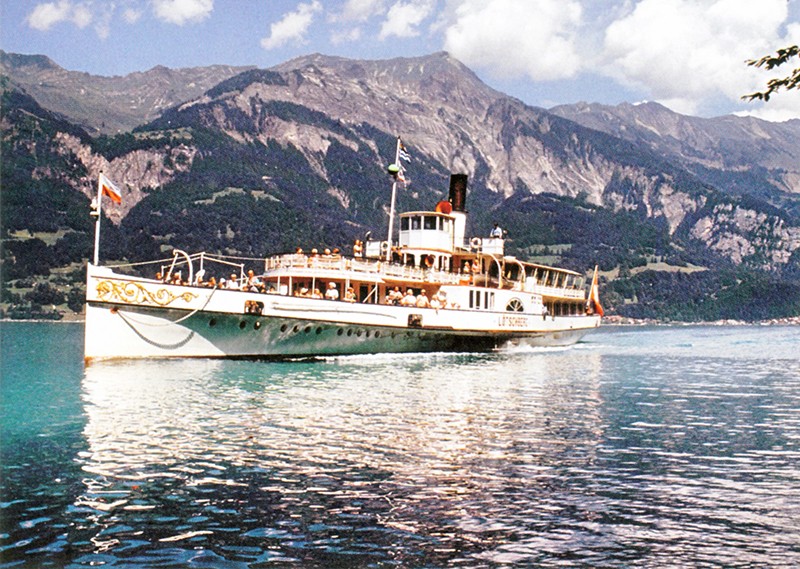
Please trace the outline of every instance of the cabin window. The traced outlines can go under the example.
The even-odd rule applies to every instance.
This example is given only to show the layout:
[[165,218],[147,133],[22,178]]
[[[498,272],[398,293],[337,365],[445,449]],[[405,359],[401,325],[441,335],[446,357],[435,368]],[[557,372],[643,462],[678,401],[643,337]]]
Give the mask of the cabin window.
[[421,226],[421,221],[420,217],[415,217],[411,218],[411,229],[414,230],[419,230]]
[[506,310],[512,312],[521,312],[524,310],[524,306],[521,300],[515,298],[510,300],[506,307]]
[[401,218],[401,230],[404,231],[408,231],[409,229],[409,218],[405,217]]
[[437,230],[437,217],[433,216],[424,216],[423,221],[423,226],[425,230]]
[[470,293],[469,308],[480,308],[481,291],[471,290]]

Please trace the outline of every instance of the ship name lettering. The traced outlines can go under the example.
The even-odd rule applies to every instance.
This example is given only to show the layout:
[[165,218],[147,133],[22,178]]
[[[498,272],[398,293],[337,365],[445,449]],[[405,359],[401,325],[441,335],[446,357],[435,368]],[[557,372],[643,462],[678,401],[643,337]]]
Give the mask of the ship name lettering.
[[522,316],[502,315],[499,319],[499,327],[528,327],[528,319],[526,316]]

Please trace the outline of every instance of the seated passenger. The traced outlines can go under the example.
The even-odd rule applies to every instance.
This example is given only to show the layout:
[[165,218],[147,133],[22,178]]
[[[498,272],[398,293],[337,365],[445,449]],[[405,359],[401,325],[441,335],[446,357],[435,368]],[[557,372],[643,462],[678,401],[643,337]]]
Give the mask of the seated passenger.
[[332,282],[329,282],[327,288],[325,295],[325,298],[329,300],[339,300],[339,292],[337,288],[336,283]]
[[344,299],[346,302],[350,302],[355,303],[357,300],[354,288],[352,286],[347,288]]
[[443,303],[441,297],[440,297],[438,292],[434,293],[430,299],[430,307],[436,309],[442,308],[444,304]]
[[399,287],[396,286],[388,293],[387,298],[387,304],[398,305],[400,304],[403,298],[403,295]]
[[430,302],[424,289],[422,289],[417,297],[416,302],[416,306],[420,308],[430,308]]
[[314,288],[311,294],[311,298],[320,299],[324,298],[319,288]]
[[416,306],[416,298],[413,293],[413,290],[409,288],[404,296],[399,303],[403,306]]

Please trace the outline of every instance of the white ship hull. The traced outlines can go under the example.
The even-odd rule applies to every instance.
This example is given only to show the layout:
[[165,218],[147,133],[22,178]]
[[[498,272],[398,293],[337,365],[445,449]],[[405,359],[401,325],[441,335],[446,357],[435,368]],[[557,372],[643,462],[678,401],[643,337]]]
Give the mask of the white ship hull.
[[175,357],[284,358],[374,353],[441,351],[487,351],[509,343],[537,346],[560,346],[572,344],[600,323],[600,318],[582,315],[555,317],[482,310],[421,308],[357,303],[187,286],[179,286],[118,275],[105,268],[90,265],[88,276],[85,339],[85,359]]

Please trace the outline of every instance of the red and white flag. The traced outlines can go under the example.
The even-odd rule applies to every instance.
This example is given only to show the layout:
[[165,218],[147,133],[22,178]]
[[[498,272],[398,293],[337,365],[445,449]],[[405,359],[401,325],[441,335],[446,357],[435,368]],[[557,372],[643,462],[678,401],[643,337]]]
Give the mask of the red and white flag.
[[114,203],[119,204],[122,202],[122,194],[119,188],[101,172],[99,175],[99,181],[102,193],[110,198]]
[[587,304],[591,312],[600,316],[604,316],[604,310],[600,302],[599,294],[598,275],[598,267],[595,265],[594,273],[590,289],[588,302]]

